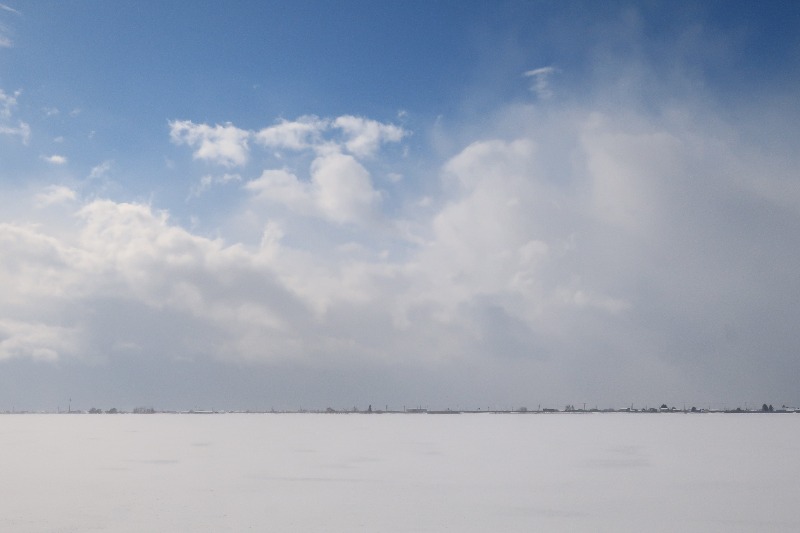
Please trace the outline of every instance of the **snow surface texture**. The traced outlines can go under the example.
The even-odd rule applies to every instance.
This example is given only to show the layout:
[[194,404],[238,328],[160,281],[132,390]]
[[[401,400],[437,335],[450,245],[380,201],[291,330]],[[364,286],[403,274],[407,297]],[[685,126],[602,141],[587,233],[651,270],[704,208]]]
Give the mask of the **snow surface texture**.
[[800,509],[797,498],[800,475],[800,416],[791,414],[705,414],[455,415],[337,415],[285,414],[163,415],[24,415],[0,417],[0,530],[19,532],[193,532],[532,532],[711,532],[800,531]]

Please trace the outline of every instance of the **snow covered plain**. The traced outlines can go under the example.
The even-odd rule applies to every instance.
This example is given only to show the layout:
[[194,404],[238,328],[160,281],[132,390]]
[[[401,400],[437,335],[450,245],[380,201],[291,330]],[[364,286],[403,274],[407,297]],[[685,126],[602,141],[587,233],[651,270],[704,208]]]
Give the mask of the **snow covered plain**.
[[0,531],[19,532],[431,532],[711,532],[800,531],[800,414],[574,414],[352,415],[278,414],[158,415],[0,415]]

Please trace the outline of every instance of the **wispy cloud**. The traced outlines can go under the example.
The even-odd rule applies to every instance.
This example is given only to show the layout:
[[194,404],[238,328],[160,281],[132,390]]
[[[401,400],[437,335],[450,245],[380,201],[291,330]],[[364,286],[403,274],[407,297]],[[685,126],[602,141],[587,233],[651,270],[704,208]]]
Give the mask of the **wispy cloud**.
[[112,167],[112,161],[108,160],[93,167],[88,175],[88,179],[92,180],[96,179],[100,179],[106,176]]
[[192,187],[189,194],[189,198],[198,197],[207,191],[214,185],[224,185],[233,182],[240,182],[242,179],[239,174],[232,174],[226,173],[221,176],[206,175],[202,177],[196,185]]
[[23,93],[20,89],[11,94],[7,94],[4,90],[0,89],[0,118],[5,119],[11,118],[13,111],[17,104],[17,98]]
[[17,103],[17,99],[22,94],[22,90],[18,90],[10,94],[6,93],[4,90],[0,89],[0,134],[7,135],[18,136],[22,140],[23,144],[28,144],[31,134],[31,129],[28,123],[22,121],[18,121],[13,125],[12,120]]
[[[9,30],[4,24],[0,24],[0,48],[9,48],[13,47],[13,42],[9,36],[8,37]],[[0,3],[0,11],[2,11],[16,15],[22,15],[19,11],[4,4]]]
[[527,71],[523,74],[526,77],[532,78],[531,90],[541,99],[550,99],[554,94],[550,85],[550,79],[552,75],[558,72],[558,70],[551,66],[547,66]]
[[0,134],[7,135],[16,136],[20,137],[23,144],[28,144],[31,136],[31,130],[30,126],[26,123],[20,121],[17,126],[13,126],[5,125],[0,124]]
[[13,13],[17,15],[21,15],[21,12],[5,4],[0,3],[0,10],[1,10]]

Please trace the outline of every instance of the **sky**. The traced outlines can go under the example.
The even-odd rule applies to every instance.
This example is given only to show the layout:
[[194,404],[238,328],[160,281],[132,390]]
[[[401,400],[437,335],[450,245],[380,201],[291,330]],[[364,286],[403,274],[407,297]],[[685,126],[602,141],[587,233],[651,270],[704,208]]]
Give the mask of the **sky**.
[[5,1],[0,10],[0,410],[152,406],[165,409],[281,409],[421,406],[471,408],[661,405],[690,406],[799,405],[800,345],[800,199],[799,156],[800,4],[776,2],[373,2]]

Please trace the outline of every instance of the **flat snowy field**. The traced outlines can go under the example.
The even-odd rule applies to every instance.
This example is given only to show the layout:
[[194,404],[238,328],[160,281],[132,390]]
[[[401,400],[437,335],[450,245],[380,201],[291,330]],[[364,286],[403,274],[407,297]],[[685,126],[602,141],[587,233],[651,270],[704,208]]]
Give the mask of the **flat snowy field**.
[[14,415],[0,416],[0,532],[370,532],[754,532],[800,532],[800,414],[714,414],[402,415],[227,414],[223,415]]

